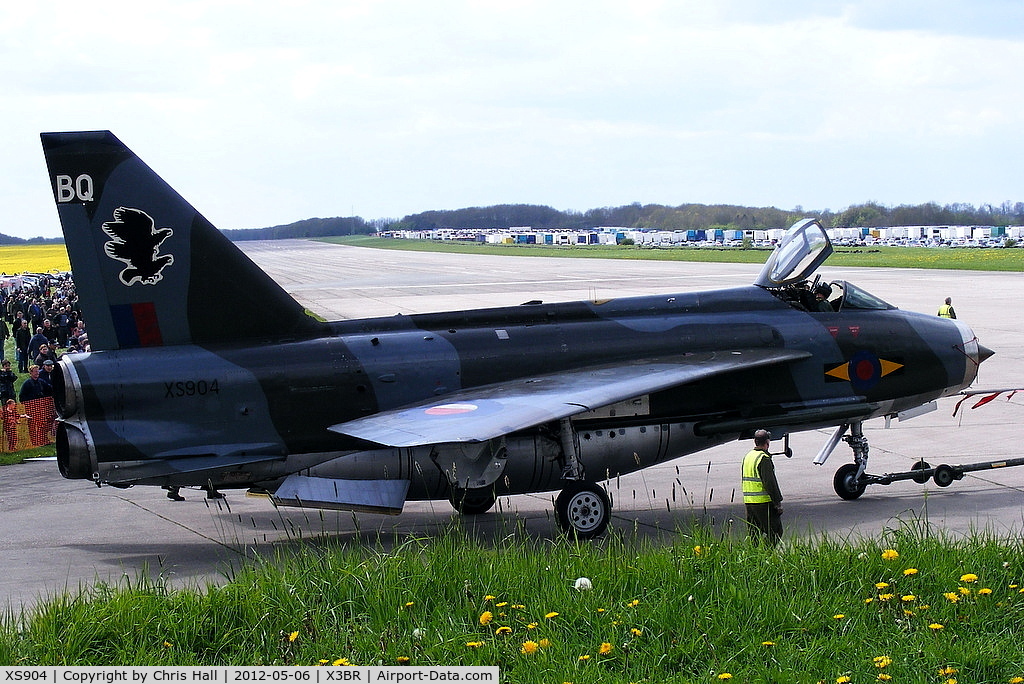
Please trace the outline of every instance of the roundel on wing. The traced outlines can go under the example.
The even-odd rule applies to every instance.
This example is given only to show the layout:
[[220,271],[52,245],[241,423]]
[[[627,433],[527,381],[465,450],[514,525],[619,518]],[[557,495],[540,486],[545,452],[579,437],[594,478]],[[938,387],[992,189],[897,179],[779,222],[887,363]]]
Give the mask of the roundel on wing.
[[474,404],[468,403],[451,403],[428,407],[424,412],[428,415],[438,416],[455,415],[470,413],[477,410],[478,407]]

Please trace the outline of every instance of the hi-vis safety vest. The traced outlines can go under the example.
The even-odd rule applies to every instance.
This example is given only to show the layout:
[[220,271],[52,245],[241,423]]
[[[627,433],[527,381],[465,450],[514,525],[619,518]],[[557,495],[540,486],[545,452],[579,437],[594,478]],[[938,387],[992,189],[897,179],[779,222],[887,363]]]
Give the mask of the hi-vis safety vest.
[[771,457],[765,450],[755,449],[747,453],[743,460],[742,467],[742,487],[745,504],[768,503],[772,500],[770,494],[766,493],[763,482],[760,476],[758,469],[762,459]]
[[950,305],[943,304],[945,305],[940,306],[938,313],[938,317],[953,318],[953,307]]

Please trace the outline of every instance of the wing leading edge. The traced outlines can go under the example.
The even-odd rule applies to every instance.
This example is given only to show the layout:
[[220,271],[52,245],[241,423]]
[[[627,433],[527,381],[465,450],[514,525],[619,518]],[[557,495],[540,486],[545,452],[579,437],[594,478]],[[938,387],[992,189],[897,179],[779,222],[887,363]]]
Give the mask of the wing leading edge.
[[794,362],[811,356],[810,352],[782,349],[750,349],[698,353],[590,367],[552,374],[540,375],[468,389],[423,402],[335,425],[328,428],[335,432],[391,447],[410,447],[444,443],[480,442],[632,398],[738,370]]

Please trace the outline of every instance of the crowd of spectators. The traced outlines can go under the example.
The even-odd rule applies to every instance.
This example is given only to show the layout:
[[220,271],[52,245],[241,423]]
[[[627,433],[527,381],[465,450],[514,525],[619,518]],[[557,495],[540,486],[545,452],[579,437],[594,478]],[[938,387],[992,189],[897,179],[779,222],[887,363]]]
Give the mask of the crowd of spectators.
[[[27,424],[28,446],[42,446],[52,441],[55,416],[51,376],[61,355],[89,351],[89,343],[71,274],[24,276],[20,288],[0,289],[0,410],[5,438],[0,441],[0,450],[11,451],[23,448],[19,425]],[[12,360],[17,361],[17,374],[11,368]],[[8,338],[12,338],[14,344],[8,344]]]

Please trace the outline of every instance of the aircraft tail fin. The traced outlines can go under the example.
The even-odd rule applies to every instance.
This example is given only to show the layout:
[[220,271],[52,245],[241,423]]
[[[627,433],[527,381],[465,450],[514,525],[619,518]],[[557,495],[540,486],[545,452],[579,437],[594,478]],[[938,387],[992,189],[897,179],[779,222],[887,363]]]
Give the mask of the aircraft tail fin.
[[307,314],[300,305],[109,131],[40,134],[42,143],[92,350],[185,344],[224,343],[250,339],[310,336],[322,331],[322,324]]

